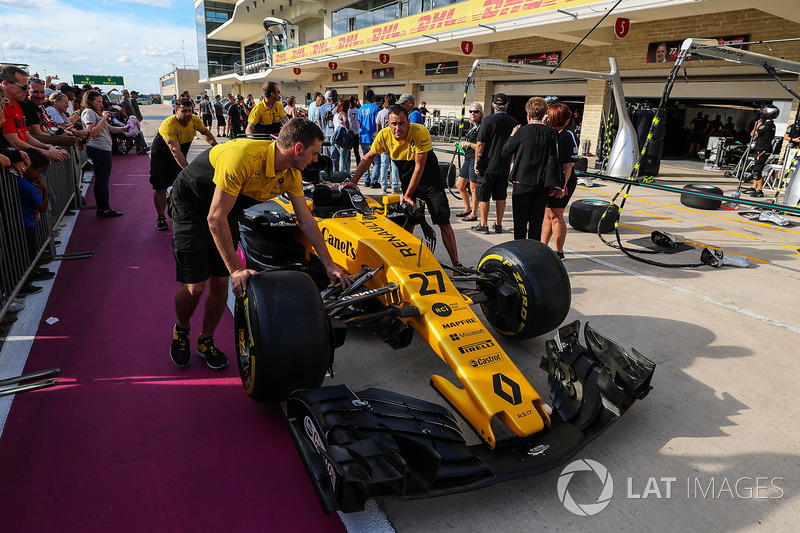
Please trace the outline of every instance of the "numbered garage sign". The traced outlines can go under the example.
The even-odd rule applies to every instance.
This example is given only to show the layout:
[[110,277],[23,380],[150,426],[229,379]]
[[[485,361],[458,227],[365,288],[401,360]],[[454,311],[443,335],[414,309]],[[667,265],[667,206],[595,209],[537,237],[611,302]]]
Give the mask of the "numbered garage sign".
[[625,38],[628,34],[630,29],[630,20],[627,18],[617,18],[615,22],[614,28],[616,37],[621,39]]

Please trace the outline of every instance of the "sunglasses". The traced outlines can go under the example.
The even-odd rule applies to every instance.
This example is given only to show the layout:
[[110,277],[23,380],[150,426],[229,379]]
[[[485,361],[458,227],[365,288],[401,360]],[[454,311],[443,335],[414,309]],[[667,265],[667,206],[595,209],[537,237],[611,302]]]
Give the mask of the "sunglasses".
[[23,90],[28,90],[28,85],[26,84],[21,84],[11,81],[7,81],[10,85],[14,85],[18,87]]
[[477,110],[469,110],[469,113],[472,114],[478,114],[481,112]]

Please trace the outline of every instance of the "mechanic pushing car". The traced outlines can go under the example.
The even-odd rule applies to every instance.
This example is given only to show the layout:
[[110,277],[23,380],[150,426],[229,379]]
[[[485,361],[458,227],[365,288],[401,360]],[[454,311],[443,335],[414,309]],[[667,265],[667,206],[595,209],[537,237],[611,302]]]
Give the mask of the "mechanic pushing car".
[[189,345],[190,320],[209,281],[209,292],[206,299],[202,329],[197,344],[197,353],[213,370],[228,366],[228,358],[214,345],[213,334],[226,307],[229,276],[235,297],[243,296],[249,276],[258,275],[257,271],[244,268],[237,255],[234,243],[238,241],[238,220],[244,209],[286,193],[296,214],[298,225],[324,264],[332,285],[340,281],[344,287],[349,286],[352,278],[334,264],[315,219],[307,207],[303,192],[300,172],[310,163],[317,160],[323,138],[322,133],[314,123],[299,118],[289,121],[282,129],[276,141],[237,139],[210,148],[194,159],[178,176],[173,185],[170,210],[173,221],[173,249],[177,267],[177,280],[182,284],[175,298],[177,322],[174,328],[170,356],[175,365],[186,366],[192,357]]
[[[387,153],[398,168],[403,195],[400,203],[415,207],[415,201],[418,197],[426,203],[434,224],[439,226],[442,234],[442,241],[454,266],[460,266],[455,235],[449,221],[450,208],[441,178],[438,161],[432,150],[432,143],[429,131],[422,124],[410,124],[407,111],[403,106],[395,105],[389,109],[388,128],[383,128],[378,132],[369,152],[364,155],[350,182],[343,183],[340,187],[351,186],[356,187],[359,180],[369,167],[378,154]],[[410,231],[412,227],[405,227]]]

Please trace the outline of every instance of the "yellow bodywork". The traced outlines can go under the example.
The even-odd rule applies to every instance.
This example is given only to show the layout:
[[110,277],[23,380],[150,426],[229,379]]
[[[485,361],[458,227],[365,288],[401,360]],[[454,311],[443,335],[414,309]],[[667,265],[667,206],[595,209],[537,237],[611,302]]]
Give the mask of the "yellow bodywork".
[[[364,264],[374,269],[382,264],[386,267],[366,284],[367,288],[381,287],[393,281],[400,289],[400,302],[391,294],[380,297],[385,305],[405,302],[416,306],[420,312],[419,316],[403,319],[405,323],[419,334],[456,374],[460,382],[459,387],[440,375],[431,375],[431,384],[467,421],[486,444],[494,446],[497,441],[489,423],[495,415],[517,435],[524,437],[538,432],[550,425],[550,419],[543,410],[541,398],[471,308],[472,301],[460,293],[450,280],[436,258],[420,240],[378,212],[373,215],[358,214],[349,217],[318,219],[320,228],[334,262],[349,273],[358,272]],[[399,201],[399,195],[384,197],[384,204]],[[298,230],[297,238],[311,252],[310,246]],[[286,208],[292,209],[287,201]]]

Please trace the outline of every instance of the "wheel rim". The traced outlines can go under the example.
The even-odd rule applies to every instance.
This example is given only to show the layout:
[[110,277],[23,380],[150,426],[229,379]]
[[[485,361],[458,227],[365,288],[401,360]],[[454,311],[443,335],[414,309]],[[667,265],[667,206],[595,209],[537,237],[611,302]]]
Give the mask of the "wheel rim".
[[250,348],[253,344],[248,309],[248,299],[246,297],[237,299],[236,303],[235,324],[237,357],[241,380],[245,389],[250,393],[252,386],[252,371],[251,364],[253,361],[251,355]]
[[609,202],[607,201],[591,199],[587,199],[589,200],[581,200],[582,203],[589,205],[599,205],[608,206]]

